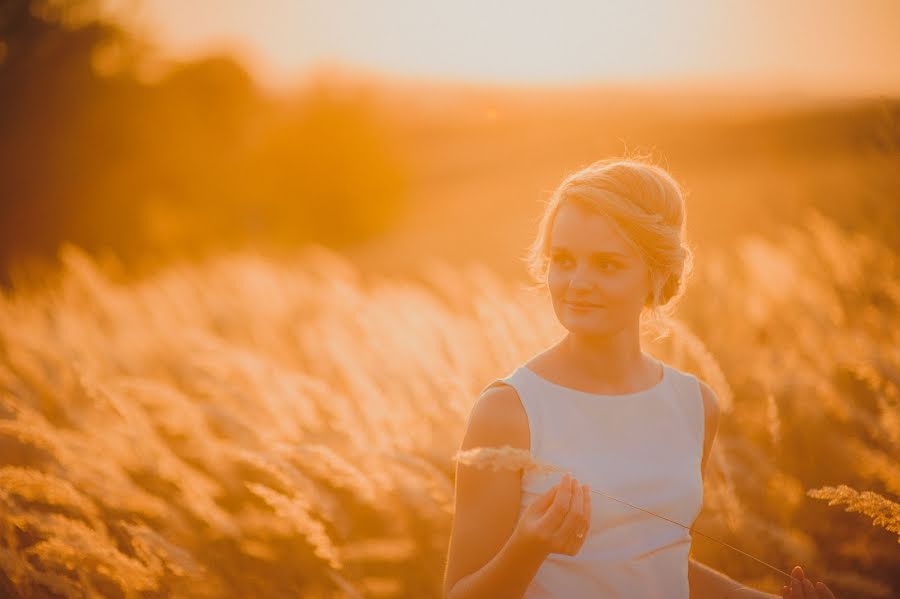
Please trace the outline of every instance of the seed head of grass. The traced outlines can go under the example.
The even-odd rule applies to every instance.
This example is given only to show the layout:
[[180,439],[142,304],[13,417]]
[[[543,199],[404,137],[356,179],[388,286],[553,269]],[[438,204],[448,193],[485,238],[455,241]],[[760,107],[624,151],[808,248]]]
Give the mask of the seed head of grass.
[[499,447],[478,447],[466,450],[461,450],[456,452],[453,459],[459,463],[482,469],[489,468],[494,471],[505,470],[520,470],[542,474],[548,474],[552,472],[565,472],[565,470],[552,465],[539,462],[533,460],[529,451],[507,445]]
[[806,494],[814,498],[829,500],[827,505],[848,504],[844,511],[862,513],[873,519],[872,526],[877,525],[898,534],[898,543],[900,543],[900,505],[874,492],[868,491],[860,492],[846,485],[841,484],[837,487],[826,486],[818,489],[810,489]]

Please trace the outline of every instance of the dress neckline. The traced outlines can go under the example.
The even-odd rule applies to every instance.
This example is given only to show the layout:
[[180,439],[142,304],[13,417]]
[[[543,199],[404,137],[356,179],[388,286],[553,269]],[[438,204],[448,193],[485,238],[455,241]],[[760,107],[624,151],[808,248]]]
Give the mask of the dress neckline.
[[551,388],[565,392],[573,395],[587,398],[609,400],[615,400],[626,399],[651,394],[659,390],[666,384],[670,377],[669,366],[662,361],[655,358],[654,359],[662,368],[662,376],[654,385],[648,388],[629,393],[621,394],[600,394],[577,389],[555,383],[538,374],[526,365],[520,366],[520,370],[524,371],[530,377]]

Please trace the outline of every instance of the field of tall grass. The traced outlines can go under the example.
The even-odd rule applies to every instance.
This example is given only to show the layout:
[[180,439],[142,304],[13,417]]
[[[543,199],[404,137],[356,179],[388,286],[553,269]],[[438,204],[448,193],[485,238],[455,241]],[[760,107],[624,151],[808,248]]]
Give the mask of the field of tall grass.
[[[0,595],[32,597],[439,597],[453,507],[454,456],[470,408],[482,387],[563,334],[547,301],[484,266],[454,267],[434,259],[407,276],[376,274],[316,245],[286,260],[246,251],[168,267],[139,281],[123,282],[75,246],[64,246],[59,276],[40,285],[19,285],[0,299]],[[722,400],[723,412],[698,529],[785,570],[798,563],[844,598],[886,598],[900,595],[900,343],[900,270],[895,253],[862,233],[849,233],[812,210],[802,221],[764,237],[748,233],[723,250],[705,252],[667,337],[645,339],[647,351],[708,381]],[[752,559],[696,537],[693,556],[748,585],[775,592],[783,582]]]

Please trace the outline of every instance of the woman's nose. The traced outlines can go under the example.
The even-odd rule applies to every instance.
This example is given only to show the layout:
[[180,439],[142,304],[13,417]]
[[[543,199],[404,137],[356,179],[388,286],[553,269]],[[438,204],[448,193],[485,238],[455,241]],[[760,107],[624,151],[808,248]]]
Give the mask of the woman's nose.
[[573,276],[570,282],[570,287],[574,289],[580,289],[589,290],[595,286],[595,283],[587,272],[576,272]]

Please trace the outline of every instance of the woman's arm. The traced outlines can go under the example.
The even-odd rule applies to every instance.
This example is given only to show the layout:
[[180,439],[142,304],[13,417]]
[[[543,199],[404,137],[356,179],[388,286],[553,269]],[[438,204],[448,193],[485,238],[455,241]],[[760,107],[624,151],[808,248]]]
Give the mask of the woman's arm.
[[720,572],[689,557],[688,564],[688,573],[690,593],[690,599],[724,599],[732,591],[742,587],[740,583]]
[[[456,478],[455,507],[443,587],[444,599],[520,599],[546,557],[541,551],[524,543],[514,534],[521,497],[520,473],[506,470],[479,469],[457,463]],[[466,433],[460,448],[512,446],[528,450],[530,443],[527,417],[514,388],[505,385],[485,390],[474,406],[468,420]]]
[[[692,559],[689,559],[688,575],[689,574],[690,599],[732,599],[773,598],[780,599],[780,597],[749,588],[744,586],[720,572]],[[701,472],[705,482],[708,459],[717,433],[720,413],[719,401],[713,390],[703,381],[699,381],[702,397],[704,402],[705,430],[704,448],[701,463]]]
[[514,534],[496,555],[486,564],[476,571],[456,581],[445,595],[445,599],[471,599],[488,597],[495,598],[521,598],[525,590],[546,558],[547,554],[519,542]]
[[740,588],[726,595],[726,599],[781,599],[781,596],[767,593],[747,587],[740,587]]
[[688,571],[690,594],[690,599],[780,599],[780,596],[767,593],[746,587],[722,573],[691,558],[688,562]]

